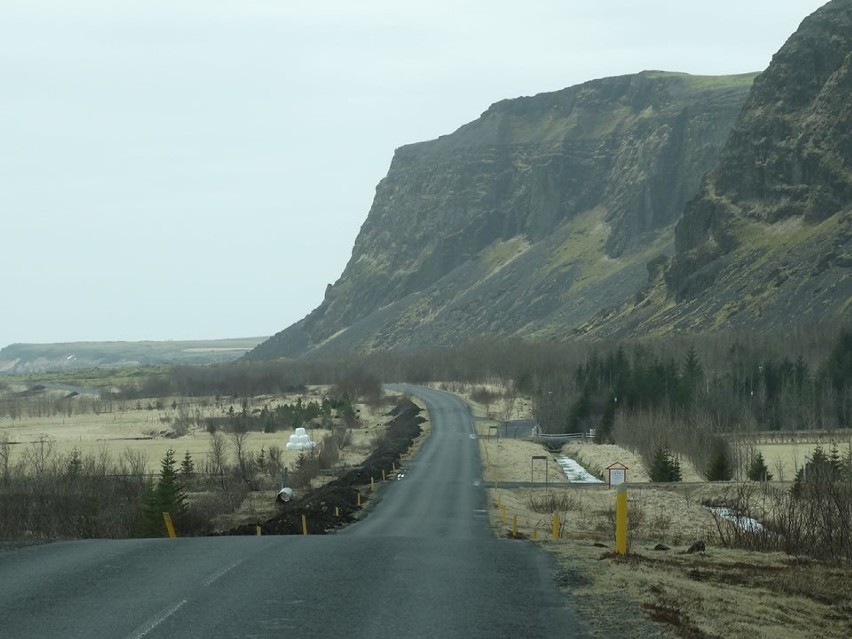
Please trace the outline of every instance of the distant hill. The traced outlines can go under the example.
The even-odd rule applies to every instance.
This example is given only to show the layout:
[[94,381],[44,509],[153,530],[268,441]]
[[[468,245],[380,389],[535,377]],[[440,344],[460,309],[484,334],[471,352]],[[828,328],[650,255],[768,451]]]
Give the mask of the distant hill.
[[19,374],[101,367],[120,367],[142,365],[173,364],[208,364],[236,360],[264,341],[265,337],[213,340],[185,341],[97,342],[80,342],[45,344],[13,344],[0,350],[0,373]]
[[251,351],[252,359],[453,344],[484,334],[556,338],[595,316],[601,309],[628,301],[648,283],[647,262],[674,252],[674,227],[686,202],[696,194],[703,176],[715,163],[757,74],[723,77],[708,77],[651,71],[632,75],[596,80],[555,92],[499,102],[451,135],[398,149],[354,245],[352,256],[338,282],[328,287],[322,304],[302,320]]

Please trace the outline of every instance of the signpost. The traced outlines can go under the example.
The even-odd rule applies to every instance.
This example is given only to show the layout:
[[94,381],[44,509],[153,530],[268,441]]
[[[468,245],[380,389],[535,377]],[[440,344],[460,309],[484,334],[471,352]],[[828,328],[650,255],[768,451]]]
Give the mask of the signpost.
[[532,455],[531,458],[531,483],[534,483],[533,474],[534,462],[537,460],[545,460],[545,488],[547,491],[548,483],[548,468],[549,460],[548,456],[544,455]]
[[605,468],[608,472],[608,487],[618,486],[626,483],[628,467],[620,462],[616,462]]

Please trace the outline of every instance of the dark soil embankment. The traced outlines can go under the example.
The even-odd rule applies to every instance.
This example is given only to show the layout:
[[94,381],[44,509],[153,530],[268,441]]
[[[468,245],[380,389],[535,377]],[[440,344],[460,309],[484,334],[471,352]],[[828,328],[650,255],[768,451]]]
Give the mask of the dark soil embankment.
[[322,534],[355,520],[358,510],[358,493],[369,491],[371,478],[381,479],[383,471],[390,473],[395,463],[398,467],[401,455],[407,451],[421,432],[420,424],[426,420],[419,415],[421,409],[408,399],[402,399],[390,413],[393,418],[388,425],[378,446],[362,465],[305,496],[282,505],[278,515],[262,523],[241,525],[221,534],[228,535],[255,535],[258,524],[263,534],[281,535],[302,533],[302,515],[305,515],[309,534]]

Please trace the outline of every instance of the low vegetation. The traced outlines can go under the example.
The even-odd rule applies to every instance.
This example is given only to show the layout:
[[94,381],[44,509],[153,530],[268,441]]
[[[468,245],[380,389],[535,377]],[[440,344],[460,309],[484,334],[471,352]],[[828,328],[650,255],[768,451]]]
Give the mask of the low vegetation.
[[[761,628],[785,628],[779,607],[793,611],[787,636],[803,636],[817,626],[825,636],[848,636],[847,584],[852,560],[852,437],[852,329],[839,327],[798,333],[785,339],[734,336],[624,344],[536,344],[484,340],[454,349],[374,354],[342,361],[257,362],[205,367],[174,367],[104,378],[81,392],[65,390],[61,375],[48,382],[10,377],[0,380],[0,536],[9,539],[163,534],[155,512],[167,507],[182,530],[202,534],[259,518],[258,494],[268,503],[283,480],[303,492],[317,487],[326,471],[342,461],[360,430],[358,407],[381,405],[381,382],[442,380],[441,388],[464,393],[480,410],[479,435],[503,434],[487,443],[485,481],[526,481],[547,471],[550,491],[492,490],[495,524],[505,534],[506,518],[519,513],[521,534],[548,536],[554,513],[560,515],[559,542],[548,542],[574,577],[572,593],[591,607],[626,597],[649,617],[688,637],[739,636],[756,624],[738,598],[762,609]],[[591,434],[598,444],[571,445],[598,475],[611,462],[630,458],[630,480],[659,482],[645,489],[630,488],[631,553],[624,559],[594,545],[612,543],[614,512],[607,488],[553,489],[559,467],[530,468],[530,456],[542,453],[537,443],[512,439],[508,425],[518,418],[533,419],[547,432]],[[166,449],[150,460],[137,452],[57,449],[48,437],[15,444],[8,434],[27,422],[70,422],[81,415],[118,422],[127,410],[146,416]],[[249,443],[304,425],[315,427],[319,449],[288,457],[279,444],[251,447]],[[305,394],[308,384],[330,383],[324,397]],[[695,541],[705,542],[705,552],[678,554]],[[182,450],[181,442],[204,441],[204,450]],[[702,605],[726,616],[722,623],[712,622]],[[521,452],[516,468],[508,463],[514,446]],[[380,430],[368,435],[380,447]],[[609,451],[597,461],[590,450]]]

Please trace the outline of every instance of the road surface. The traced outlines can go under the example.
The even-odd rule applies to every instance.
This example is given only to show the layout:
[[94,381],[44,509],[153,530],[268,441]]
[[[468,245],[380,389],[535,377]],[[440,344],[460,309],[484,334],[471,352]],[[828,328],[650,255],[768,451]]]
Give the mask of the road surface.
[[238,537],[132,540],[89,540],[33,546],[0,554],[0,637],[124,638],[163,637],[355,637],[470,638],[585,637],[582,624],[571,613],[569,600],[558,591],[553,580],[555,566],[550,556],[528,542],[494,539],[488,528],[478,449],[467,408],[454,396],[428,389],[415,389],[429,406],[432,432],[402,480],[383,484],[370,515],[333,536]]

